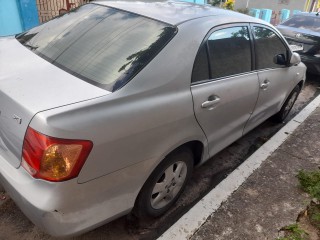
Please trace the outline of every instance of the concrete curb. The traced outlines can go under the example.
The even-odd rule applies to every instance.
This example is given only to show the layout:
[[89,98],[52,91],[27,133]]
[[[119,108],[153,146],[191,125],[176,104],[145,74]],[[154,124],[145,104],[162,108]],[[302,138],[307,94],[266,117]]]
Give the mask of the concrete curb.
[[190,239],[196,232],[216,210],[220,207],[223,202],[227,200],[230,195],[239,188],[250,175],[283,143],[297,128],[301,123],[307,119],[310,115],[320,104],[320,95],[311,102],[295,117],[291,120],[263,145],[246,160],[226,178],[205,196],[192,208],[164,233],[157,240],[163,240]]

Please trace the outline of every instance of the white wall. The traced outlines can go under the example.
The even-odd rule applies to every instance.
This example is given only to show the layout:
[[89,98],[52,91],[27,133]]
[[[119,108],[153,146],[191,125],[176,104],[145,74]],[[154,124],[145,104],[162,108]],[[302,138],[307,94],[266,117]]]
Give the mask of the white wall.
[[[305,5],[307,1],[308,0],[249,0],[249,4],[248,8],[256,8],[260,9],[264,8],[271,9],[276,12],[278,12],[283,9],[296,10],[304,11]],[[246,8],[246,7],[248,0],[236,0],[235,5],[235,9],[242,9]]]

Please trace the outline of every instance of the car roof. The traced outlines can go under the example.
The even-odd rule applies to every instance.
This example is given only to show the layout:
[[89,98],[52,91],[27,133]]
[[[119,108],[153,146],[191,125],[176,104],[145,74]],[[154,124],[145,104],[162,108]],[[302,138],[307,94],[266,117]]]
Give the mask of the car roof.
[[169,1],[115,1],[97,0],[92,3],[94,3],[111,7],[134,13],[154,19],[174,25],[178,25],[184,22],[194,19],[211,16],[223,16],[236,18],[242,21],[260,22],[256,19],[249,16],[232,11],[228,11],[223,9],[217,8],[210,5],[202,5],[186,2],[169,0]]

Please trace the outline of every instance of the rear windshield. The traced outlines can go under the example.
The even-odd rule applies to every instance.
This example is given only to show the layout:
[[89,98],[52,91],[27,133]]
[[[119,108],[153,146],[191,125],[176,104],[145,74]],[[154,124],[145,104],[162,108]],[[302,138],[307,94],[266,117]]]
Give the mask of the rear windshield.
[[292,18],[282,23],[281,25],[297,28],[304,29],[306,29],[317,32],[320,31],[320,17],[318,16],[310,16],[298,15],[294,15]]
[[16,37],[18,41],[35,53],[58,67],[92,84],[110,91],[114,91],[122,87],[136,75],[170,40],[176,32],[176,28],[170,25],[135,14],[107,7],[94,4],[87,4],[69,13],[59,17],[21,34]]

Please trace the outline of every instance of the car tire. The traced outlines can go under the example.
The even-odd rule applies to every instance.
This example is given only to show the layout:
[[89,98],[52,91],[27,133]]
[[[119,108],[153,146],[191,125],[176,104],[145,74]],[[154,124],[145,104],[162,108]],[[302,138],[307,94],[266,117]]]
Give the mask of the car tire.
[[280,111],[276,114],[273,116],[273,120],[280,123],[284,121],[289,114],[301,90],[299,86],[297,85],[292,91],[289,95],[282,107]]
[[191,150],[187,148],[181,148],[173,152],[166,157],[156,168],[150,176],[142,188],[136,200],[133,210],[133,214],[137,217],[141,219],[158,217],[164,214],[177,200],[183,191],[187,183],[191,176],[193,168],[193,154]]

